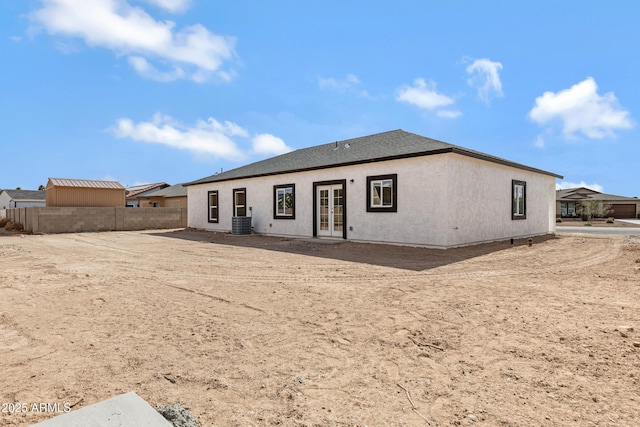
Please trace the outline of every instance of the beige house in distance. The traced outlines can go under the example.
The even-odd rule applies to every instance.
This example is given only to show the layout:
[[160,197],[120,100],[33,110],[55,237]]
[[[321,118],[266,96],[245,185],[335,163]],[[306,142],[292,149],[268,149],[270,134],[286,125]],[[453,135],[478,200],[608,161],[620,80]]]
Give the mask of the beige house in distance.
[[184,184],[188,191],[188,227],[227,232],[231,230],[236,218],[250,216],[253,233],[283,236],[331,238],[359,241],[446,248],[507,239],[549,234],[555,232],[555,182],[559,175],[401,130],[387,132],[298,150]]
[[152,194],[171,185],[163,181],[158,183],[148,184],[143,184],[125,188],[126,202],[126,207],[154,207],[153,203],[149,203],[148,197]]
[[45,188],[46,202],[46,207],[104,207],[125,206],[125,188],[119,182],[113,181],[91,180],[56,178],[49,178]]
[[[557,190],[556,195],[557,204],[556,208],[557,216],[564,218],[573,218],[580,217],[581,209],[581,205],[586,202],[590,204],[593,202],[597,211],[595,216],[611,217],[619,219],[631,219],[640,218],[640,199],[637,197],[628,197],[602,193],[585,187]],[[603,212],[602,206],[609,206],[609,210]]]
[[182,185],[184,184],[177,184],[153,192],[146,196],[139,196],[139,207],[165,207],[186,208],[188,207],[187,200],[187,188]]

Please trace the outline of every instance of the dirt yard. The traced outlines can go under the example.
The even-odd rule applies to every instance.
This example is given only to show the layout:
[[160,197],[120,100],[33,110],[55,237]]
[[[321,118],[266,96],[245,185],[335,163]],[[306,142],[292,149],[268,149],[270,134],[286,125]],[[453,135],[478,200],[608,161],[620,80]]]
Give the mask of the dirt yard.
[[[2,426],[24,426],[52,417],[56,409],[79,408],[132,390],[154,406],[178,403],[190,408],[203,426],[628,426],[640,426],[640,237],[589,237],[565,235],[533,242],[497,243],[446,251],[341,242],[333,243],[188,231],[158,231],[30,236],[0,235],[0,397]],[[24,403],[27,412],[7,411]]]

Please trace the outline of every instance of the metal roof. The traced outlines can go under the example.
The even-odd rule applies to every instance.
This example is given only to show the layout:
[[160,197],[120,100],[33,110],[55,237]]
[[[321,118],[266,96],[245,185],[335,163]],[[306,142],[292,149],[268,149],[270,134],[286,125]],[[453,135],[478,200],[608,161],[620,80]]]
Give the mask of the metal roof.
[[125,189],[119,182],[115,181],[91,180],[76,179],[56,178],[49,178],[49,182],[54,186],[59,187],[66,187],[89,188],[94,188],[117,189]]
[[46,195],[44,190],[4,190],[4,192],[8,194],[12,200],[17,201],[42,201],[46,200]]
[[328,168],[373,162],[447,153],[455,153],[476,158],[495,163],[561,178],[562,176],[552,173],[465,148],[400,130],[395,130],[387,132],[301,149],[197,180],[184,184],[185,186],[245,178],[266,176],[286,173]]

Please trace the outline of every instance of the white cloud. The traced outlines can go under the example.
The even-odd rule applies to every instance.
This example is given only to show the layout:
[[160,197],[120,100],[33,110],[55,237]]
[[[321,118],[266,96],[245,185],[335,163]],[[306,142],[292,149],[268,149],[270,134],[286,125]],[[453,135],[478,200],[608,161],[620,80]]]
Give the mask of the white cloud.
[[447,96],[436,92],[434,83],[427,84],[423,78],[416,78],[413,85],[414,86],[404,85],[398,90],[398,94],[396,100],[414,105],[420,108],[429,110],[453,104],[454,100]]
[[597,92],[597,84],[593,78],[589,77],[583,81],[569,88],[555,93],[548,91],[536,99],[534,108],[529,112],[529,118],[540,125],[560,120],[563,125],[563,135],[567,138],[574,138],[578,132],[591,139],[601,139],[607,137],[615,137],[614,130],[632,128],[634,124],[628,111],[621,109],[613,92],[609,92],[601,96]]
[[556,184],[556,190],[583,187],[588,188],[595,191],[602,192],[604,190],[603,186],[595,183],[591,184],[586,184],[584,180],[579,183],[576,183],[567,181],[563,181]]
[[[169,116],[156,113],[150,121],[135,123],[130,119],[124,118],[117,120],[115,125],[109,131],[119,138],[126,138],[142,142],[164,145],[173,148],[190,151],[199,154],[206,154],[233,161],[244,160],[248,154],[269,155],[283,154],[292,150],[282,139],[270,134],[258,134],[251,138],[247,130],[235,123],[228,121],[220,122],[212,117],[205,121],[201,120],[192,126],[185,126]],[[237,141],[238,138],[243,139],[250,139],[252,149],[242,150]]]
[[143,77],[160,82],[169,82],[184,77],[185,73],[180,67],[176,67],[171,71],[162,72],[157,69],[143,57],[135,56],[130,56],[128,59],[129,64]]
[[543,136],[542,135],[538,135],[535,140],[534,144],[536,147],[543,148],[545,145],[545,141]]
[[198,121],[196,125],[192,127],[183,126],[170,117],[159,114],[154,114],[152,121],[135,123],[130,119],[124,118],[117,120],[116,124],[111,130],[114,135],[119,138],[128,138],[138,141],[165,145],[170,147],[199,153],[210,154],[227,160],[239,160],[245,157],[231,137],[235,136],[248,137],[248,132],[236,124],[228,121],[221,123],[211,117],[206,121]]
[[458,110],[440,110],[436,113],[438,117],[445,118],[454,119],[462,115],[462,114],[463,113]]
[[501,63],[492,61],[485,58],[476,60],[465,69],[471,76],[467,81],[470,86],[477,89],[479,98],[488,105],[493,97],[503,97],[502,84],[500,79],[499,72],[503,67]]
[[256,154],[270,154],[277,155],[286,153],[293,150],[288,146],[287,146],[283,140],[270,134],[260,134],[255,136],[252,140],[253,150]]
[[[146,77],[163,76],[162,81],[167,81],[171,78],[189,78],[199,82],[217,76],[225,80],[234,74],[222,69],[223,64],[234,56],[235,38],[215,35],[200,24],[191,25],[179,30],[175,29],[175,23],[171,21],[157,21],[140,7],[131,6],[126,0],[41,0],[44,6],[30,15],[32,22],[44,28],[49,34],[83,39],[87,45],[109,49],[120,55],[135,58],[129,61],[136,71]],[[150,0],[154,3],[173,10],[186,6],[189,2],[174,0]],[[151,71],[150,61],[169,65],[170,72]],[[175,69],[188,69],[182,73],[176,73]],[[138,58],[143,58],[147,63],[146,67]]]
[[319,77],[318,80],[319,87],[322,89],[331,90],[341,93],[350,92],[355,93],[359,96],[366,98],[370,98],[370,96],[366,90],[360,89],[357,87],[362,83],[357,76],[353,74],[347,74],[344,78],[340,79]]
[[147,3],[152,4],[163,9],[168,11],[172,13],[176,13],[183,12],[190,6],[191,0],[143,0]]
[[333,89],[342,90],[350,88],[360,83],[358,77],[352,74],[347,74],[344,79],[328,78],[319,77],[318,80],[320,88],[327,89]]

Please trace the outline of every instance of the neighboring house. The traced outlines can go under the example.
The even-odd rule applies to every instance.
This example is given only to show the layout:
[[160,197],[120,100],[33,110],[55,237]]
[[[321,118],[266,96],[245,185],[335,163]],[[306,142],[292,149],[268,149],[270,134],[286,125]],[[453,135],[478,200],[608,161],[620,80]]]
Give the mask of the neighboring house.
[[232,230],[233,217],[251,216],[253,230],[257,233],[286,236],[333,237],[351,240],[447,248],[484,242],[548,234],[555,231],[555,182],[559,175],[400,130],[387,132],[298,150],[184,184],[188,190],[188,227],[227,232]]
[[[160,183],[136,185],[136,186],[127,187],[126,192],[126,207],[153,207],[153,203],[149,203],[148,197],[155,192],[170,186],[171,185],[165,182],[160,182]],[[142,202],[143,200],[147,203]]]
[[37,206],[43,207],[46,205],[45,194],[45,190],[4,190],[0,195],[0,209],[4,209]]
[[564,189],[556,191],[556,215],[564,218],[581,217],[582,209],[588,204],[590,209],[593,203],[596,212],[587,212],[597,217],[632,218],[637,218],[640,213],[640,200],[636,197],[628,197],[606,194],[583,187],[578,188]]
[[163,207],[168,207],[187,208],[187,188],[181,184],[177,184],[152,192],[148,196],[140,197],[139,200],[140,206]]
[[113,181],[92,180],[57,178],[49,178],[45,189],[46,193],[46,207],[102,207],[125,206],[125,188],[119,182]]

